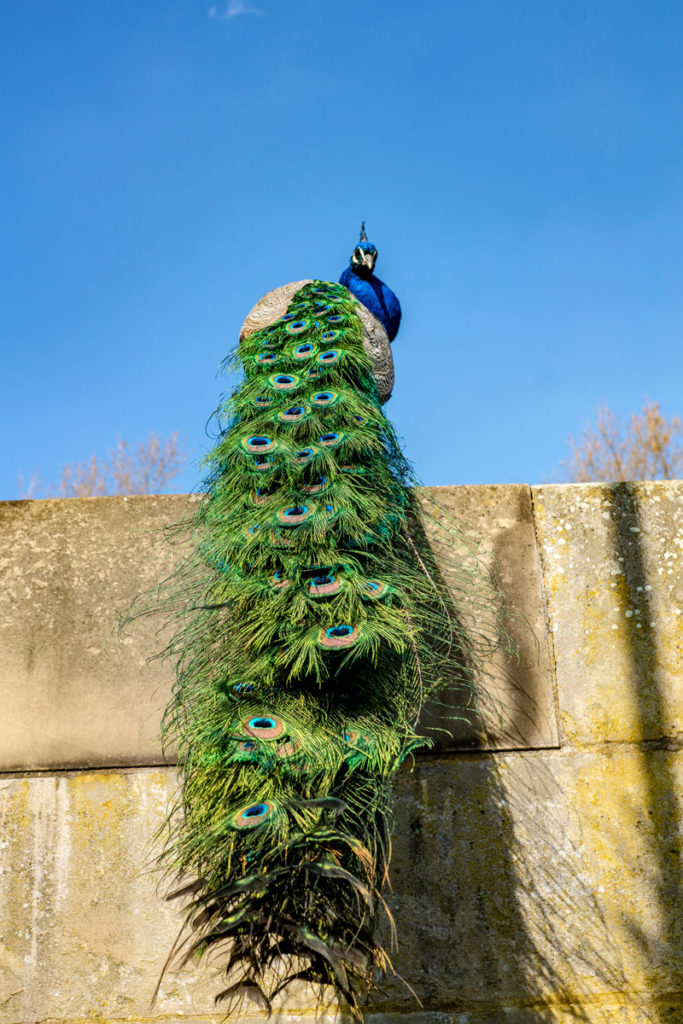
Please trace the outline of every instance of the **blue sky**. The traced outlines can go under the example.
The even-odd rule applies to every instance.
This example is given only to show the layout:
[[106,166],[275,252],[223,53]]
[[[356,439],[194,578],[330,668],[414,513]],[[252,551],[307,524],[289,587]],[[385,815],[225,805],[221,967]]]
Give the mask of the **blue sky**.
[[[134,441],[178,429],[196,458],[210,446],[203,427],[224,386],[215,373],[249,308],[268,288],[305,276],[337,279],[356,240],[361,217],[380,252],[377,272],[401,297],[405,320],[394,346],[398,383],[387,409],[425,483],[539,482],[556,474],[568,443],[603,400],[627,417],[648,395],[668,413],[682,412],[683,4],[621,0],[343,0],[99,0],[5,1],[0,8],[0,209],[2,229],[0,317],[3,363],[1,498],[17,497],[19,474],[55,483],[64,464],[106,452],[118,436]],[[176,485],[189,491],[199,478],[191,466]]]

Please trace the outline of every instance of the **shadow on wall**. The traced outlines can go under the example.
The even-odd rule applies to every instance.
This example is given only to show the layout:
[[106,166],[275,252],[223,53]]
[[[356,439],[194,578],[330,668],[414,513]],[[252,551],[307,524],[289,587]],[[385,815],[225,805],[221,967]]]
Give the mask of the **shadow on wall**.
[[[416,991],[426,1012],[462,1013],[462,1024],[514,1019],[530,1024],[552,1024],[562,1009],[564,1020],[589,1021],[592,1003],[599,1003],[607,992],[617,999],[631,988],[623,970],[621,949],[610,933],[581,855],[581,826],[563,799],[558,769],[562,754],[486,753],[480,751],[420,758],[413,772],[401,775],[396,785],[397,820],[392,861],[393,893],[387,898],[396,921],[400,947],[393,960],[397,971]],[[374,998],[368,1015],[417,1012],[415,998],[394,978]],[[518,716],[537,718],[540,710],[528,688],[525,699],[517,701],[517,715],[507,715],[507,733],[496,729],[498,746],[521,747],[517,733],[527,733],[528,724]],[[504,608],[488,603],[488,622],[512,633]],[[475,717],[469,738],[487,736],[487,707]],[[523,675],[513,668],[507,677],[508,693],[525,684]],[[512,651],[504,636],[499,643],[490,634],[488,650]],[[453,710],[466,706],[466,684],[459,705],[455,683]],[[652,1019],[643,1005],[637,1007],[640,1021]],[[451,595],[459,591],[445,573]],[[517,615],[516,633],[527,626]],[[495,586],[484,597],[499,599]],[[439,551],[439,565],[449,564]],[[569,833],[580,838],[573,845]]]
[[644,962],[652,964],[658,974],[657,985],[660,1001],[657,1020],[672,1020],[671,1009],[662,1002],[662,993],[679,993],[682,984],[681,967],[683,963],[683,915],[681,911],[681,894],[683,890],[683,864],[680,845],[681,819],[676,797],[676,784],[672,773],[674,737],[668,736],[662,659],[659,653],[650,577],[656,566],[648,566],[648,552],[644,540],[644,526],[639,505],[637,484],[613,484],[610,490],[612,531],[615,551],[623,572],[624,586],[622,596],[628,616],[628,646],[632,669],[629,676],[635,683],[634,695],[642,740],[641,770],[645,780],[648,802],[638,817],[639,832],[649,849],[648,861],[656,866],[656,872],[650,880],[650,890],[656,901],[657,933],[652,935],[635,918],[627,922],[627,926],[641,949]]
[[[435,740],[439,751],[498,749],[539,749],[559,746],[553,698],[553,678],[543,602],[541,576],[529,488],[514,488],[503,502],[484,487],[484,495],[468,494],[464,510],[467,522],[458,517],[443,496],[421,496],[421,521],[411,524],[411,533],[422,551],[428,550],[434,559],[433,573],[450,607],[456,641],[460,644],[459,659],[451,658],[447,673],[452,683],[421,717],[421,728]],[[472,705],[472,682],[476,693],[475,709]],[[438,650],[439,636],[432,647]]]
[[[398,813],[392,873],[393,893],[389,899],[399,935],[399,950],[393,961],[398,972],[414,987],[426,1011],[461,1012],[464,1022],[499,1020],[495,1013],[523,1011],[525,1024],[557,1021],[553,1008],[562,1007],[568,1020],[588,1021],[585,1008],[598,993],[626,991],[628,981],[619,966],[621,956],[609,933],[578,853],[566,837],[566,827],[554,810],[560,799],[558,783],[533,755],[468,754],[458,758],[444,757],[422,759],[397,785]],[[383,996],[376,996],[369,1012],[416,1012],[416,1002],[398,981],[390,981]]]

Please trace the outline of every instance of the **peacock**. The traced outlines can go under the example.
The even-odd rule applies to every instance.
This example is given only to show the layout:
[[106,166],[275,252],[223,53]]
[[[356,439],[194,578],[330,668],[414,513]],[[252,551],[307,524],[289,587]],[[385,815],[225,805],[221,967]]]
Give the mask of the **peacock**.
[[185,932],[168,959],[180,964],[215,953],[225,980],[215,1000],[230,1009],[238,999],[251,996],[267,1013],[275,996],[294,980],[331,990],[357,1018],[378,977],[393,968],[378,933],[391,852],[392,780],[400,766],[432,741],[419,734],[418,721],[424,703],[456,680],[466,705],[474,701],[478,642],[457,604],[457,591],[470,593],[478,571],[472,551],[457,555],[453,526],[437,508],[428,516],[412,471],[382,407],[394,386],[391,347],[402,315],[397,297],[373,274],[378,251],[367,240],[365,227],[340,282],[301,280],[267,294],[247,316],[236,350],[225,366],[240,373],[239,383],[217,410],[217,444],[204,459],[206,475],[196,512],[185,526],[191,552],[166,587],[166,603],[181,623],[166,651],[175,666],[175,688],[163,722],[163,741],[176,744],[182,784],[164,831],[163,867],[177,882],[168,899],[185,899]]
[[373,273],[378,254],[375,246],[368,241],[364,222],[362,222],[359,241],[352,254],[349,265],[342,273],[339,280],[383,326],[386,331],[389,342],[393,342],[399,330],[401,318],[401,307],[398,299],[391,289]]

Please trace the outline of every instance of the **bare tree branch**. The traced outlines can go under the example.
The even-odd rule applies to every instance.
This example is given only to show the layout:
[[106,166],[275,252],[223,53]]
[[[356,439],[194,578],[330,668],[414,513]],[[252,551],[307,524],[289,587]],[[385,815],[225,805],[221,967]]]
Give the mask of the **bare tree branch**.
[[646,399],[640,413],[634,413],[625,428],[615,412],[606,404],[596,410],[594,424],[588,425],[579,441],[570,436],[571,459],[561,462],[568,480],[573,482],[675,479],[683,475],[683,426],[679,417],[673,416],[668,420],[662,413],[658,402],[652,402]]
[[80,497],[110,495],[124,495],[161,493],[173,478],[184,470],[189,457],[180,444],[178,431],[173,433],[166,439],[151,431],[147,440],[132,447],[127,441],[117,438],[115,446],[108,452],[107,458],[101,458],[94,454],[82,462],[65,465],[56,488],[50,488],[48,492],[63,497]]
[[29,500],[37,497],[41,489],[40,475],[38,470],[35,469],[27,483],[23,474],[19,474],[17,481],[18,496],[20,500]]

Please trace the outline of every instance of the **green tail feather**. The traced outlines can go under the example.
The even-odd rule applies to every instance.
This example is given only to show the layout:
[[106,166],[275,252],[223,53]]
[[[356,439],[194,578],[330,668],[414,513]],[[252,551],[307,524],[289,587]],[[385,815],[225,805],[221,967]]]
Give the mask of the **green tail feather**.
[[455,675],[470,687],[480,655],[470,628],[459,619],[447,589],[465,592],[478,571],[471,556],[453,560],[452,578],[444,580],[418,523],[419,505],[410,469],[381,407],[353,298],[341,285],[315,282],[300,289],[282,320],[247,337],[235,358],[244,379],[219,412],[224,427],[214,450],[206,457],[206,490],[192,524],[195,552],[171,583],[170,605],[183,613],[183,625],[168,649],[176,664],[175,696],[164,717],[164,740],[177,742],[183,783],[161,863],[184,884],[176,895],[193,897],[186,911],[191,938],[183,959],[223,949],[227,985],[218,1002],[251,995],[267,1008],[273,995],[295,978],[334,988],[355,1012],[377,974],[391,966],[375,935],[389,859],[391,814],[390,780],[402,761],[428,742],[414,731],[423,703]]

